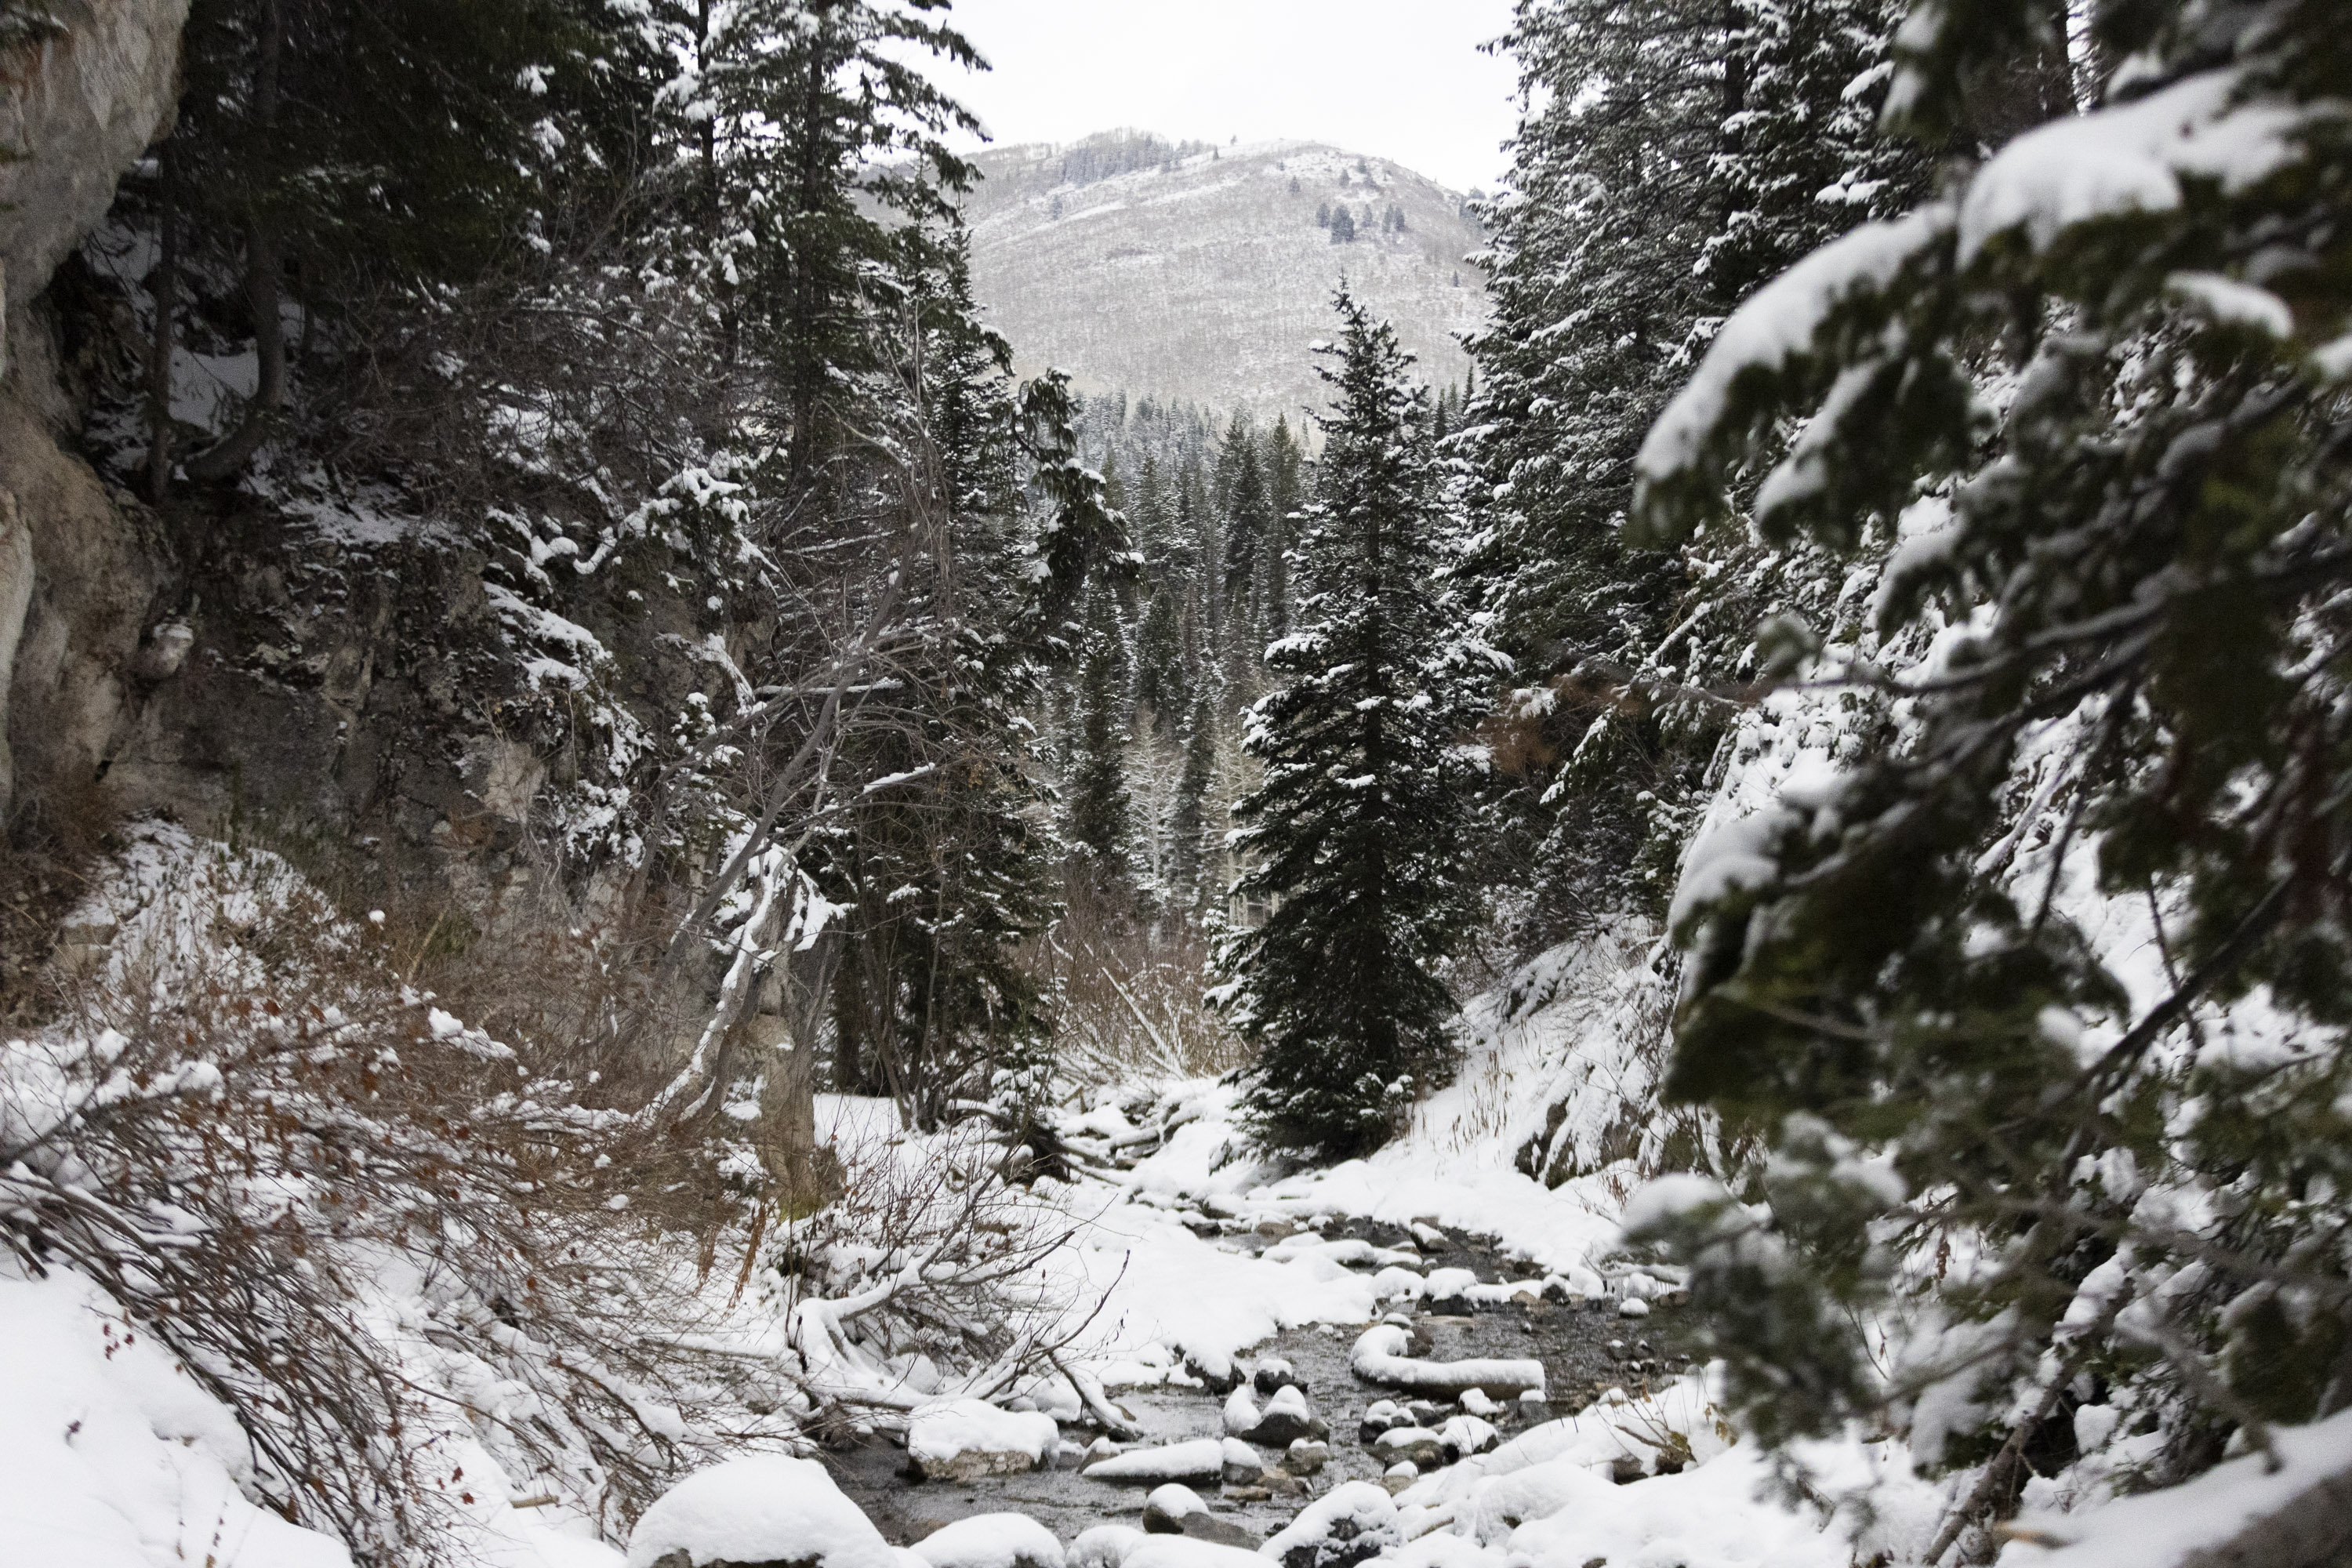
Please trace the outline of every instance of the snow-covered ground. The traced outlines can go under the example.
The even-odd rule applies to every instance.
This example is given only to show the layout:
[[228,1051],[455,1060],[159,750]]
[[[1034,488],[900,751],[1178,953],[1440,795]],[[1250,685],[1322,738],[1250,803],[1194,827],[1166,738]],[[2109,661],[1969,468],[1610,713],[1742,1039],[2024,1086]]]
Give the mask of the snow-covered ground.
[[[1024,1225],[1072,1238],[1045,1258],[1033,1291],[1078,1386],[1056,1373],[989,1390],[1011,1415],[970,1404],[971,1386],[917,1354],[846,1363],[876,1426],[910,1425],[927,1464],[988,1448],[1014,1468],[1051,1463],[1096,1389],[1185,1388],[1245,1368],[1277,1332],[1323,1323],[1359,1339],[1359,1361],[1399,1355],[1406,1334],[1377,1323],[1412,1300],[1508,1291],[1449,1266],[1429,1227],[1480,1235],[1559,1295],[1613,1299],[1628,1315],[1675,1284],[1675,1271],[1625,1255],[1617,1221],[1638,1182],[1630,1161],[1598,1157],[1598,1133],[1648,1092],[1642,1018],[1657,984],[1650,937],[1631,927],[1621,942],[1534,963],[1471,1007],[1464,1069],[1387,1149],[1327,1171],[1285,1172],[1254,1155],[1235,1122],[1235,1089],[1213,1079],[1135,1083],[1091,1091],[1062,1129],[1076,1148],[1119,1152],[1013,1198]],[[1807,1501],[1776,1486],[1773,1461],[1727,1423],[1713,1373],[1701,1369],[1637,1399],[1617,1391],[1493,1446],[1491,1390],[1461,1398],[1459,1462],[1395,1481],[1394,1495],[1356,1480],[1289,1534],[1346,1515],[1412,1568],[1587,1568],[1587,1564],[1839,1568],[1854,1561],[1921,1562],[1951,1484],[1918,1479],[1899,1442],[1854,1437],[1802,1450]],[[76,1274],[0,1267],[0,1558],[131,1568],[209,1561],[220,1568],[349,1568],[343,1544],[256,1505],[246,1488],[253,1460],[230,1414]],[[407,1439],[441,1498],[454,1557],[509,1568],[619,1568],[619,1521],[595,1518],[579,1490],[502,1468],[479,1406],[505,1396],[485,1363],[435,1342],[426,1282],[390,1267],[362,1312],[444,1415]],[[2004,1568],[2158,1561],[2146,1553],[2196,1521],[2261,1517],[2315,1477],[2352,1470],[2352,1428],[2341,1418],[2276,1436],[2284,1471],[2238,1460],[2177,1496],[2051,1514],[2066,1499],[2041,1487]],[[629,1560],[792,1524],[802,1512],[755,1513],[775,1499],[742,1479],[787,1478],[866,1557],[875,1542],[809,1467],[773,1455],[656,1513]],[[226,865],[183,835],[143,837],[119,881],[137,907],[80,917],[87,930],[147,931],[191,964],[212,938],[160,892],[190,898],[189,865]],[[830,1376],[789,1299],[757,1289],[726,1299],[734,1268],[719,1268],[709,1330],[730,1354]],[[820,1131],[915,1172],[955,1155],[947,1140],[906,1133],[884,1101],[822,1100]],[[1129,1552],[1206,1559],[1232,1548],[1111,1531],[1076,1554],[1092,1568],[1121,1568]],[[970,1551],[1008,1568],[1045,1555],[1017,1521],[967,1531]],[[282,861],[211,890],[246,915],[294,891]],[[1520,1149],[1539,1133],[1587,1173],[1549,1188],[1521,1170]],[[1365,1219],[1423,1234],[1430,1251],[1328,1233]],[[24,1090],[26,1042],[15,1041],[0,1093]],[[929,1568],[967,1568],[961,1539],[942,1542]],[[1247,1446],[1207,1438],[1208,1469]]]

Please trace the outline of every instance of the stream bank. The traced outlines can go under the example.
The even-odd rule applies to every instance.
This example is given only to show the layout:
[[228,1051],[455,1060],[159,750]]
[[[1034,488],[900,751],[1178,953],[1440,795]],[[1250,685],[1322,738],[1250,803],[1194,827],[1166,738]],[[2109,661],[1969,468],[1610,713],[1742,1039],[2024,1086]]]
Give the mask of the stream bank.
[[[1428,1300],[1393,1303],[1437,1362],[1481,1358],[1540,1360],[1549,1400],[1533,1407],[1509,1401],[1490,1419],[1506,1440],[1540,1421],[1574,1412],[1614,1386],[1637,1395],[1683,1365],[1687,1310],[1664,1298],[1651,1301],[1646,1317],[1621,1317],[1613,1297],[1581,1301],[1523,1300],[1467,1311],[1434,1311]],[[894,1544],[912,1544],[953,1521],[1009,1510],[1035,1519],[1066,1542],[1096,1524],[1139,1524],[1150,1486],[1093,1479],[1070,1467],[964,1481],[924,1480],[910,1473],[901,1440],[876,1437],[824,1456],[837,1483]],[[1307,1500],[1347,1480],[1380,1480],[1384,1466],[1357,1436],[1367,1408],[1382,1400],[1406,1401],[1408,1394],[1359,1379],[1349,1365],[1350,1351],[1368,1323],[1307,1323],[1282,1330],[1234,1363],[1242,1372],[1276,1358],[1288,1363],[1316,1414],[1330,1426],[1328,1461],[1297,1496],[1235,1497],[1235,1489],[1196,1485],[1213,1514],[1262,1541],[1287,1524]],[[1223,1436],[1224,1392],[1191,1381],[1110,1391],[1141,1432],[1135,1447]],[[1531,1294],[1542,1282],[1527,1266],[1504,1255],[1491,1238],[1444,1232],[1445,1245],[1420,1247],[1403,1227],[1361,1221],[1327,1226],[1320,1233],[1328,1241],[1360,1239],[1381,1249],[1421,1250],[1426,1267],[1471,1270],[1481,1283],[1524,1282]],[[1282,1241],[1277,1236],[1244,1231],[1216,1237],[1218,1247],[1255,1255]],[[1064,1431],[1065,1444],[1085,1444],[1096,1434],[1074,1425]],[[1282,1457],[1276,1450],[1258,1450],[1269,1466]]]

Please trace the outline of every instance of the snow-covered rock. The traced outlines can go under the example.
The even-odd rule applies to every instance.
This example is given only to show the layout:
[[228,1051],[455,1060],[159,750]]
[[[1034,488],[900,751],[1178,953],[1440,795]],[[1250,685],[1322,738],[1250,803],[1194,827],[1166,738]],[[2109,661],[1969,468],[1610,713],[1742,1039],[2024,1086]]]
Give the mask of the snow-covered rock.
[[712,1568],[713,1564],[804,1563],[810,1568],[899,1568],[893,1548],[815,1460],[757,1454],[696,1472],[670,1489],[644,1512],[631,1536],[625,1568]]
[[1424,1281],[1424,1297],[1435,1312],[1467,1310],[1471,1303],[1471,1292],[1480,1284],[1474,1270],[1464,1268],[1443,1268],[1430,1271]]
[[1496,1446],[1499,1436],[1497,1429],[1490,1423],[1475,1415],[1465,1415],[1450,1418],[1437,1430],[1440,1442],[1451,1458],[1457,1459],[1486,1452]]
[[1179,1483],[1168,1483],[1156,1488],[1147,1496],[1142,1513],[1143,1528],[1146,1533],[1182,1533],[1182,1521],[1192,1514],[1206,1512],[1206,1504],[1192,1489]]
[[912,1546],[912,1552],[930,1568],[1065,1568],[1065,1552],[1049,1529],[1024,1515],[1009,1511],[971,1515],[950,1522]]
[[1258,1553],[1288,1568],[1349,1568],[1403,1543],[1395,1502],[1384,1488],[1360,1480],[1342,1484],[1305,1508],[1291,1524],[1264,1543]]
[[1293,1475],[1304,1477],[1318,1473],[1329,1460],[1329,1447],[1325,1442],[1302,1438],[1290,1443],[1281,1462],[1282,1468]]
[[1082,1532],[1071,1542],[1065,1554],[1066,1568],[1121,1568],[1129,1553],[1145,1540],[1145,1533],[1130,1525],[1106,1524],[1093,1527]]
[[1044,1468],[1059,1444],[1059,1428],[1052,1416],[1041,1412],[1013,1412],[977,1399],[956,1399],[925,1405],[913,1412],[908,1430],[908,1457],[927,1479],[961,1480]]
[[1257,1393],[1264,1395],[1272,1395],[1284,1386],[1300,1385],[1301,1381],[1290,1361],[1277,1357],[1269,1357],[1258,1361],[1253,1372],[1252,1384]]
[[1225,1459],[1225,1439],[1211,1437],[1157,1447],[1135,1448],[1087,1463],[1080,1473],[1093,1479],[1129,1483],[1155,1483],[1170,1481],[1216,1481],[1222,1479]]
[[1433,1362],[1408,1356],[1411,1336],[1403,1328],[1380,1323],[1359,1337],[1350,1355],[1351,1369],[1366,1381],[1416,1392],[1451,1396],[1474,1387],[1494,1398],[1516,1397],[1528,1389],[1543,1390],[1546,1377],[1539,1360],[1478,1359],[1452,1362]]
[[[1259,1420],[1238,1435],[1249,1442],[1265,1447],[1286,1448],[1296,1440],[1325,1437],[1328,1433],[1328,1425],[1312,1414],[1302,1388],[1295,1384],[1279,1388],[1267,1404]],[[1227,1414],[1229,1422],[1233,1412],[1229,1405]]]
[[1244,1436],[1257,1426],[1262,1415],[1246,1385],[1235,1388],[1225,1403],[1223,1412],[1223,1425],[1227,1435],[1237,1437]]
[[1445,1447],[1438,1432],[1417,1426],[1399,1426],[1381,1433],[1371,1446],[1374,1456],[1386,1467],[1403,1460],[1422,1468],[1432,1468],[1445,1463]]
[[1264,1561],[1256,1552],[1235,1546],[1180,1535],[1149,1535],[1124,1558],[1118,1568],[1265,1568]]

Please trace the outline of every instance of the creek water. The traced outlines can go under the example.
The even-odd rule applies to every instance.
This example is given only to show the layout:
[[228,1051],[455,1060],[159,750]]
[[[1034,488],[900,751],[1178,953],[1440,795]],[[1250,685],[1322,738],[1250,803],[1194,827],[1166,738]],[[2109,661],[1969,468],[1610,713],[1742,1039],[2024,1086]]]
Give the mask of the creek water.
[[[1685,1310],[1655,1303],[1647,1318],[1623,1319],[1606,1299],[1579,1306],[1545,1302],[1496,1307],[1465,1315],[1440,1315],[1398,1302],[1430,1342],[1429,1359],[1534,1358],[1544,1363],[1549,1404],[1531,1413],[1511,1402],[1492,1420],[1506,1439],[1537,1421],[1577,1410],[1612,1385],[1637,1394],[1680,1359]],[[895,1544],[910,1544],[956,1519],[1000,1510],[1027,1514],[1067,1542],[1084,1530],[1106,1522],[1139,1524],[1150,1486],[1101,1481],[1065,1468],[966,1482],[925,1481],[908,1472],[902,1447],[877,1437],[824,1456],[838,1483]],[[1315,1413],[1329,1424],[1330,1463],[1305,1482],[1310,1498],[1349,1479],[1379,1479],[1382,1467],[1357,1437],[1363,1413],[1374,1402],[1408,1396],[1357,1379],[1349,1355],[1364,1324],[1311,1324],[1282,1331],[1236,1359],[1243,1367],[1273,1356],[1289,1362]],[[1169,1386],[1110,1391],[1143,1431],[1142,1445],[1223,1436],[1223,1394],[1202,1387]],[[1307,1497],[1241,1500],[1206,1483],[1194,1486],[1213,1512],[1262,1540],[1290,1521]],[[1486,1239],[1453,1234],[1450,1250],[1424,1250],[1428,1267],[1468,1268],[1484,1282],[1528,1278],[1529,1272],[1499,1255]],[[1396,1226],[1360,1223],[1324,1229],[1327,1240],[1354,1236],[1390,1247],[1406,1237]],[[1254,1253],[1271,1244],[1269,1237],[1242,1234],[1220,1237],[1217,1244]],[[1065,1440],[1085,1443],[1094,1433],[1075,1424],[1065,1428]],[[1269,1465],[1281,1455],[1260,1450]]]

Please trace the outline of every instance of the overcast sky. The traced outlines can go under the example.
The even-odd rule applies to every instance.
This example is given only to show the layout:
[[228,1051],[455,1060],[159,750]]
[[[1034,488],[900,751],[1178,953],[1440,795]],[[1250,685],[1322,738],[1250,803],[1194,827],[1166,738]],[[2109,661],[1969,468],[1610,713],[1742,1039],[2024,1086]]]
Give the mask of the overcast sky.
[[1508,21],[1510,0],[953,0],[952,21],[993,65],[984,75],[948,71],[944,79],[983,120],[996,142],[1063,142],[1112,128],[1133,127],[1178,139],[1255,141],[1281,137],[1318,140],[1356,153],[1389,158],[1457,190],[1496,185],[1505,164],[1497,144],[1513,128],[1511,62],[1479,51]]

